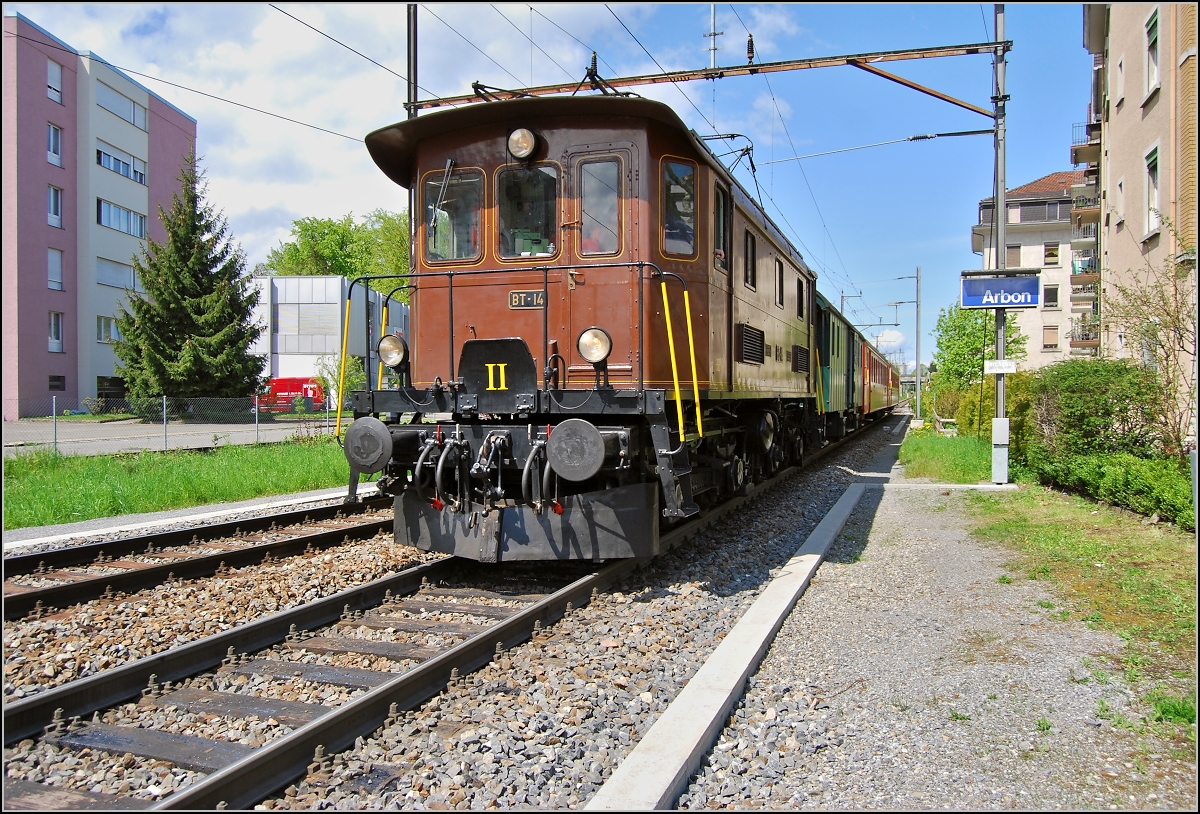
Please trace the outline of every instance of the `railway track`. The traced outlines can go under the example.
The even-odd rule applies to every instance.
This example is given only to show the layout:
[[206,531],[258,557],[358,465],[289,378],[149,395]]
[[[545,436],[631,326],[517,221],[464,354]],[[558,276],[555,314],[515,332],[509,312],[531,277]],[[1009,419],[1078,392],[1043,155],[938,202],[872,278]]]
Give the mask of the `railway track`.
[[4,558],[4,620],[51,614],[61,608],[104,597],[133,593],[172,580],[206,577],[231,569],[336,546],[348,541],[365,539],[389,528],[392,522],[391,498],[375,498],[360,504],[311,508],[216,524],[199,529],[173,530]]
[[[539,568],[486,568],[446,559],[428,563],[85,679],[78,680],[7,706],[4,715],[6,745],[43,734],[40,747],[109,753],[113,762],[162,761],[194,771],[183,786],[156,801],[5,780],[9,808],[151,807],[167,809],[250,807],[300,777],[319,784],[334,754],[384,726],[497,657],[498,652],[527,640],[641,565],[630,559],[587,571]],[[145,727],[144,710],[169,710],[167,717],[215,716],[238,721],[218,740]],[[698,519],[662,534],[667,547],[674,547],[783,482],[796,471],[791,468],[752,489],[751,493],[703,513]],[[312,691],[298,702],[267,688],[280,682],[301,688],[338,687],[344,702],[334,706],[313,702]],[[235,742],[227,732],[243,732],[264,721],[273,726],[258,745]],[[842,441],[810,456],[808,464],[842,446]],[[364,784],[386,780],[370,770],[361,776]],[[348,666],[355,658],[374,667]]]

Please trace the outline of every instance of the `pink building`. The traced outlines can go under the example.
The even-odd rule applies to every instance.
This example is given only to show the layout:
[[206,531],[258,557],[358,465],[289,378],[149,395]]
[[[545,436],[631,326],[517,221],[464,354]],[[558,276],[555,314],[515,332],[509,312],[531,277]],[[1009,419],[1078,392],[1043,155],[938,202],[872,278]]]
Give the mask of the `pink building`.
[[6,12],[3,21],[3,419],[46,414],[53,396],[61,409],[78,407],[84,398],[123,395],[123,384],[115,375],[116,359],[111,345],[116,329],[113,319],[129,290],[141,287],[131,267],[147,236],[162,242],[166,232],[158,217],[158,206],[169,208],[183,160],[195,147],[197,121],[90,52],[76,50],[17,12]]

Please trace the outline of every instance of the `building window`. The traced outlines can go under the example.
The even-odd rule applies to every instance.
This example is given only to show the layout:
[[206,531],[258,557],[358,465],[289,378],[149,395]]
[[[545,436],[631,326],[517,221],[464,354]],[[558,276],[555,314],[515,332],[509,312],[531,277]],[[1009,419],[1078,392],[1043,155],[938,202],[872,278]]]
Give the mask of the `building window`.
[[744,284],[751,289],[756,289],[757,280],[756,255],[756,239],[748,229],[745,234],[744,259]]
[[663,253],[682,255],[691,255],[695,253],[696,192],[695,187],[696,169],[692,164],[666,160],[663,164]]
[[102,258],[96,257],[96,280],[98,284],[124,289],[132,289],[139,292],[143,291],[137,274],[130,265]]
[[63,251],[51,248],[48,251],[48,289],[57,290],[63,290]]
[[60,312],[49,312],[49,339],[48,350],[53,353],[63,353],[63,314]]
[[120,400],[126,398],[126,391],[124,379],[120,377],[111,377],[97,376],[97,397],[105,399],[116,399]]
[[97,82],[96,89],[97,105],[111,112],[142,130],[147,130],[146,108],[140,105],[102,82]]
[[64,376],[48,375],[48,390],[62,392],[66,390],[66,377]]
[[1044,261],[1043,265],[1050,266],[1055,266],[1060,264],[1060,244],[1056,242],[1054,243],[1044,243]]
[[797,277],[797,286],[796,290],[797,298],[797,310],[796,314],[797,318],[803,318],[805,301],[804,291],[805,287],[804,279],[800,277]]
[[1159,228],[1159,177],[1158,152],[1155,148],[1146,157],[1146,234],[1151,233]]
[[1021,245],[1011,245],[1006,247],[1006,255],[1005,268],[1021,268]]
[[1059,346],[1059,330],[1058,326],[1043,326],[1043,350],[1057,350]]
[[1159,85],[1159,55],[1158,32],[1158,14],[1156,10],[1146,24],[1146,84],[1145,91],[1147,95]]
[[784,266],[781,260],[775,259],[775,303],[780,308],[784,307],[784,302],[785,296],[784,289],[785,285]]
[[98,198],[97,203],[97,224],[137,237],[144,239],[146,220],[145,216]]
[[146,167],[145,162],[105,143],[98,141],[96,153],[96,163],[103,167],[144,185],[146,184]]
[[47,93],[48,98],[62,105],[62,66],[54,61],[48,59],[48,70]]
[[1117,223],[1123,223],[1125,216],[1125,206],[1124,179],[1122,178],[1117,181],[1115,194],[1116,202],[1115,200],[1117,219]]
[[48,186],[48,224],[55,227],[62,228],[62,190],[53,186]]
[[1059,307],[1058,296],[1059,287],[1056,285],[1046,285],[1043,290],[1043,307],[1047,309],[1056,309]]
[[1125,91],[1125,77],[1123,56],[1117,61],[1116,72],[1116,104],[1123,102]]
[[62,167],[62,147],[61,140],[62,132],[60,128],[52,124],[47,124],[47,162]]
[[110,343],[121,338],[114,318],[105,316],[97,316],[96,320],[97,332],[97,341],[103,343]]

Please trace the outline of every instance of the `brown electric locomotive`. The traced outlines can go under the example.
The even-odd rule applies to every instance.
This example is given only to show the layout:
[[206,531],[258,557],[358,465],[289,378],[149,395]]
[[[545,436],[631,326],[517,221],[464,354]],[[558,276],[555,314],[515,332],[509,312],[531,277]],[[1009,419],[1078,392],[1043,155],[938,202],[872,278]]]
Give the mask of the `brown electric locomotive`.
[[365,139],[371,156],[390,179],[413,191],[409,336],[382,336],[379,357],[393,372],[386,382],[351,395],[355,419],[344,439],[354,484],[363,473],[380,473],[381,489],[395,496],[395,538],[412,546],[487,561],[637,558],[659,553],[659,531],[803,459],[805,452],[892,409],[898,400],[897,372],[815,290],[815,274],[753,199],[668,106],[645,99],[602,95],[494,101],[438,112],[378,130]]

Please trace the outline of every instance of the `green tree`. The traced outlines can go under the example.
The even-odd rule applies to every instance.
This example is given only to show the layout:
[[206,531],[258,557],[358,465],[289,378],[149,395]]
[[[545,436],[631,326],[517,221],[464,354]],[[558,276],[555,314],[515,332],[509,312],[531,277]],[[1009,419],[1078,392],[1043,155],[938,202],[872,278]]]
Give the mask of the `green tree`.
[[[991,309],[964,309],[955,303],[940,311],[935,329],[937,343],[931,368],[935,370],[935,390],[938,383],[961,389],[980,381],[984,374],[984,359],[995,359],[995,314]],[[1026,357],[1026,337],[1019,332],[1015,318],[1006,321],[1006,359],[1021,359]]]
[[194,153],[186,159],[179,177],[182,192],[174,195],[169,213],[158,207],[167,235],[164,244],[148,239],[133,264],[146,293],[129,292],[129,310],[122,306],[116,320],[121,338],[113,343],[118,362],[117,374],[123,376],[131,399],[165,395],[175,397],[242,397],[252,395],[260,381],[264,359],[248,350],[264,329],[253,321],[253,309],[258,301],[258,291],[248,284],[244,253],[226,234],[227,221],[206,202],[207,186]]
[[[378,208],[369,214],[358,224],[350,213],[341,219],[308,217],[294,221],[290,239],[270,251],[262,269],[276,275],[339,275],[351,279],[370,274],[407,274],[409,265],[407,212],[394,213]],[[403,283],[402,279],[369,281],[370,286],[385,294]],[[396,293],[402,301],[407,301],[407,291]]]

